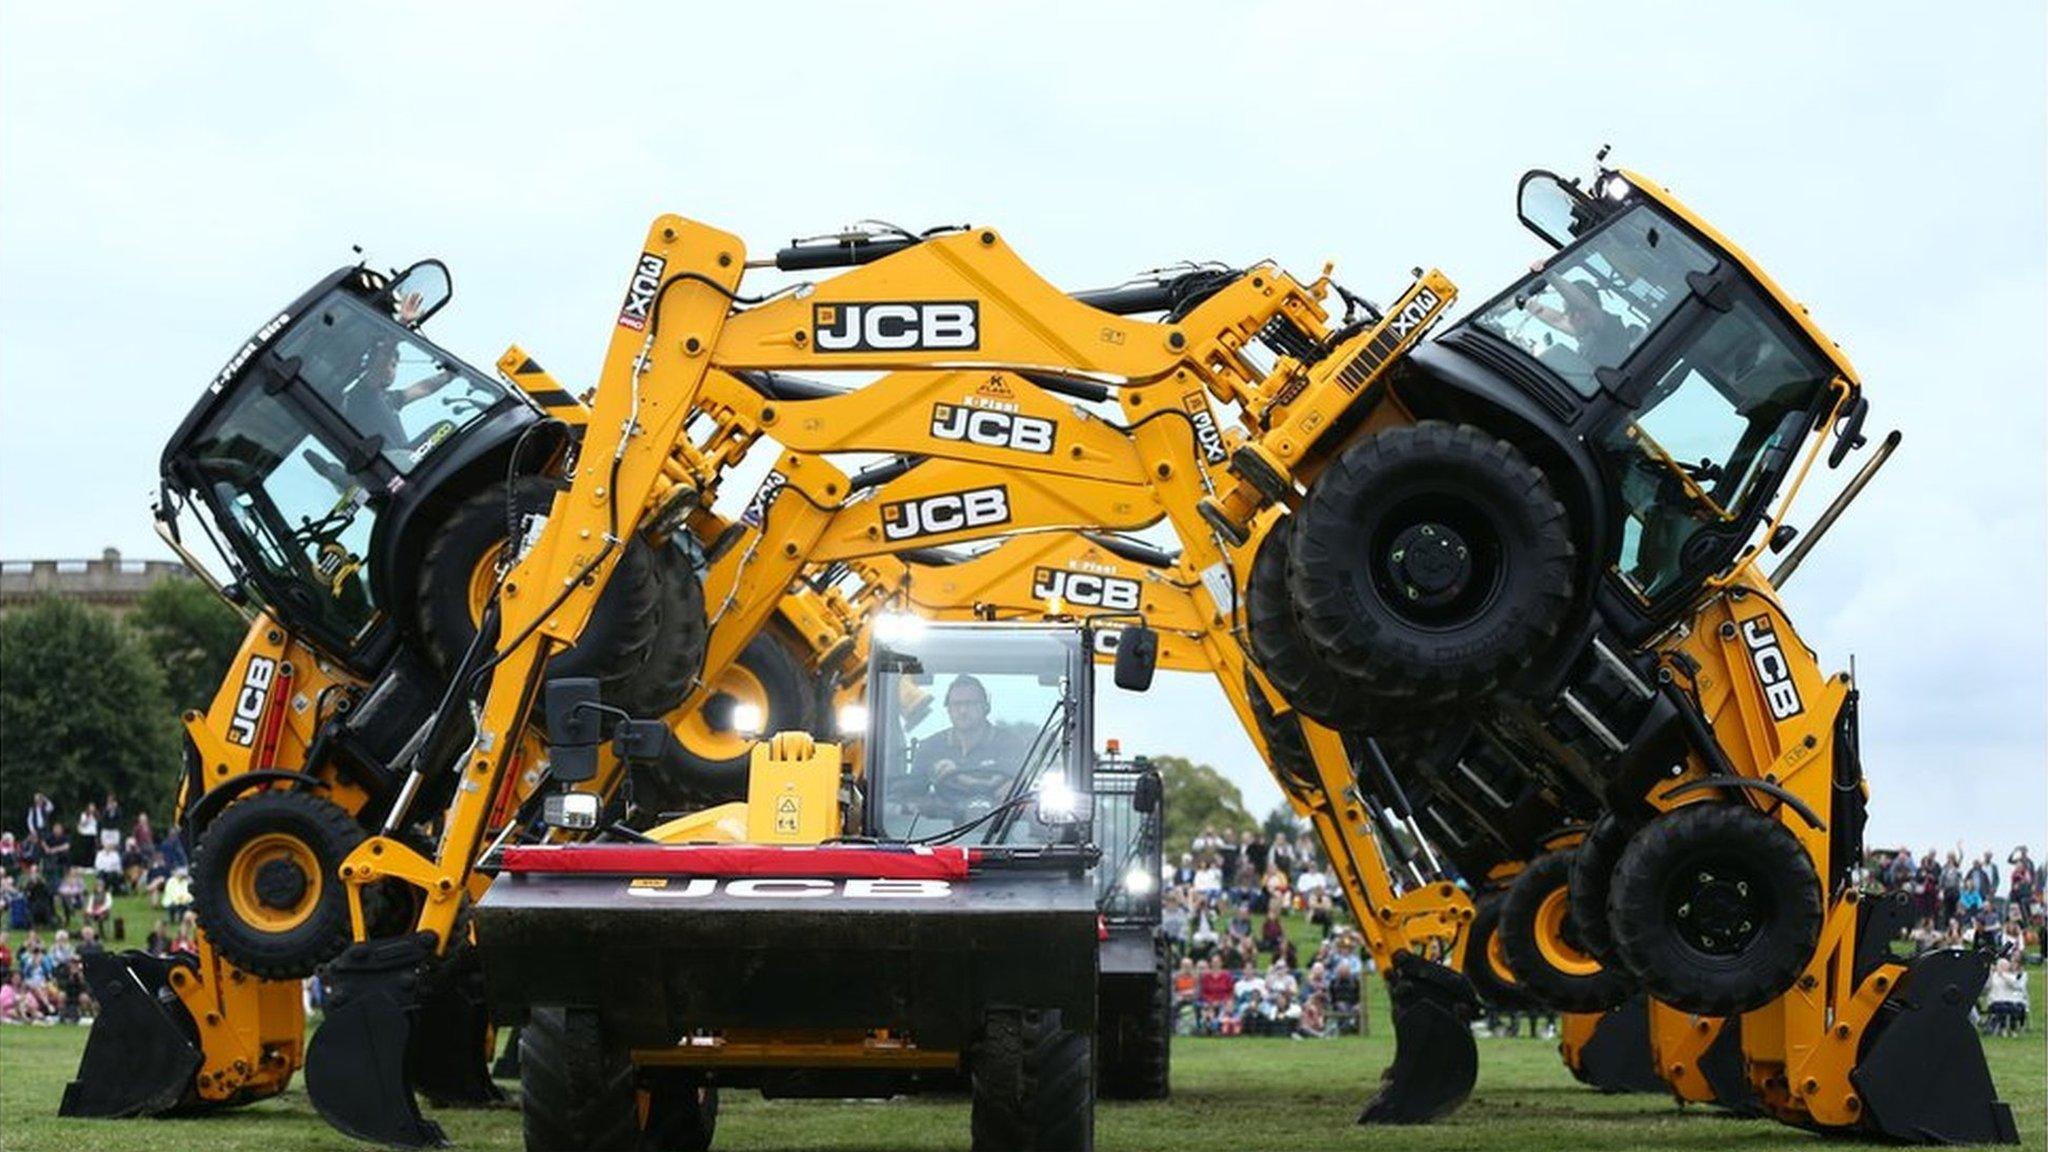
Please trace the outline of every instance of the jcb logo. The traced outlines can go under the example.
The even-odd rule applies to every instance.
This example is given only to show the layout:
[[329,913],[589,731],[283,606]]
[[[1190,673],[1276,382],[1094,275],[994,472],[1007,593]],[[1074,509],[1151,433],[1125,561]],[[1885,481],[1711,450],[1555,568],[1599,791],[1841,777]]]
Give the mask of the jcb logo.
[[974,301],[934,301],[926,302],[818,304],[813,306],[813,343],[819,352],[893,351],[902,350],[972,350],[978,348],[978,303]]
[[251,656],[229,725],[229,737],[232,742],[246,747],[253,745],[258,725],[266,707],[268,693],[275,677],[276,662],[268,657]]
[[1206,398],[1199,393],[1191,393],[1183,397],[1183,406],[1189,415],[1199,445],[1207,463],[1214,465],[1222,463],[1227,457],[1220,431]]
[[1119,611],[1134,611],[1138,609],[1141,596],[1141,585],[1135,580],[1047,567],[1035,568],[1032,590],[1033,596],[1043,601],[1061,600],[1067,603]]
[[701,899],[718,894],[746,898],[812,899],[839,896],[858,899],[941,899],[951,894],[950,881],[935,879],[851,878],[842,880],[780,877],[721,878],[693,877],[673,884],[664,879],[632,881],[625,890],[627,896],[651,899]]
[[1774,719],[1782,721],[1802,713],[1803,706],[1791,674],[1791,670],[1768,616],[1758,616],[1742,622],[1741,634],[1748,649],[1768,706]]
[[741,513],[741,522],[751,527],[760,528],[766,519],[768,510],[788,483],[787,476],[777,471],[770,471]]
[[1429,287],[1420,288],[1416,295],[1391,318],[1390,330],[1396,338],[1405,338],[1421,324],[1425,322],[1441,302],[1440,297]]
[[974,409],[948,404],[935,404],[932,411],[931,434],[936,438],[1045,454],[1052,453],[1056,434],[1054,421],[998,411]]
[[618,321],[619,326],[636,331],[646,331],[655,301],[659,293],[666,266],[665,257],[654,253],[643,252],[632,277]]
[[1011,517],[1006,487],[996,486],[955,493],[946,493],[909,501],[882,504],[882,530],[888,540],[897,541],[969,529],[983,528],[1007,523]]

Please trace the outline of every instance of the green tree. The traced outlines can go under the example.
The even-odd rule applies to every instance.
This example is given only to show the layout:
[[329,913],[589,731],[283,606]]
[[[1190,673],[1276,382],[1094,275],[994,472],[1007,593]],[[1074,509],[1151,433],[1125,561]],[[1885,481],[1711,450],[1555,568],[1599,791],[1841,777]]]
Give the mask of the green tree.
[[1182,756],[1153,756],[1150,762],[1160,773],[1164,788],[1166,811],[1164,850],[1170,860],[1187,850],[1194,837],[1208,826],[1235,839],[1238,832],[1257,829],[1259,823],[1246,811],[1241,791],[1212,766],[1194,763]]
[[48,792],[67,822],[78,808],[112,788],[128,800],[129,811],[165,815],[176,785],[179,762],[178,729],[160,671],[141,642],[107,612],[67,601],[44,599],[0,619],[0,791],[12,807],[37,791]]
[[247,624],[241,616],[197,580],[175,579],[158,581],[145,593],[128,622],[135,629],[164,676],[166,691],[174,712],[208,708],[246,634]]
[[1266,840],[1271,843],[1284,836],[1292,840],[1301,840],[1309,834],[1309,824],[1296,815],[1291,806],[1284,802],[1271,810],[1262,823],[1262,829]]

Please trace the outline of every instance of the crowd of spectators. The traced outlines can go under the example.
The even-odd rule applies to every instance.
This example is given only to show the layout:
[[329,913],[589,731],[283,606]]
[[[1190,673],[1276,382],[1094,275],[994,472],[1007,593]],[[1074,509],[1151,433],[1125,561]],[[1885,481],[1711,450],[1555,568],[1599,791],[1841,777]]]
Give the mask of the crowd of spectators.
[[1866,889],[1888,895],[1903,894],[1913,910],[1913,925],[1908,935],[1915,952],[1943,948],[1977,949],[1991,955],[1993,967],[1980,1003],[1980,1018],[1987,1032],[2010,1033],[2024,1030],[2028,1023],[2028,964],[2042,963],[2048,907],[2044,907],[2044,876],[2024,844],[2006,854],[2002,868],[1993,851],[1970,854],[1959,845],[1945,854],[1932,847],[1917,856],[1908,848],[1873,851],[1865,858],[1862,881]]
[[0,943],[0,1023],[91,1022],[96,1010],[83,975],[83,959],[127,938],[127,923],[115,915],[115,897],[144,896],[162,913],[142,946],[154,954],[195,950],[196,921],[192,915],[188,860],[175,830],[159,840],[144,812],[127,825],[118,797],[109,791],[103,800],[87,803],[67,825],[48,795],[37,792],[29,804],[21,830],[0,831]]
[[[1176,960],[1173,991],[1176,1033],[1184,1035],[1325,1037],[1365,1029],[1361,987],[1373,964],[1357,932],[1341,923],[1341,898],[1312,845],[1286,836],[1245,832],[1232,839],[1206,827],[1176,862],[1168,862],[1162,890],[1162,920]],[[1317,941],[1307,957],[1288,930],[1290,918],[1306,919]]]

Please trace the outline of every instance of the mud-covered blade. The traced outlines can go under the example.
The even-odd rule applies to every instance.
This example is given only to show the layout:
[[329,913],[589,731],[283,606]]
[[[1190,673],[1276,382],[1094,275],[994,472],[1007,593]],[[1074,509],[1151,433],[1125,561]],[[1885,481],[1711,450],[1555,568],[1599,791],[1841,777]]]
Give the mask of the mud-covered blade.
[[429,932],[353,945],[328,967],[326,1017],[308,1047],[305,1072],[309,1096],[322,1117],[347,1136],[390,1147],[414,1148],[443,1146],[449,1143],[439,1125],[422,1115],[412,1092],[411,1039],[417,1023],[420,968],[433,951],[435,939]]
[[1464,975],[1410,953],[1398,953],[1388,978],[1396,1046],[1394,1061],[1381,1075],[1381,1088],[1359,1116],[1360,1124],[1424,1124],[1456,1110],[1468,1097],[1477,1075],[1477,1051],[1470,1027],[1478,1009],[1477,997]]
[[122,1118],[170,1113],[196,1098],[194,1078],[204,1061],[195,1024],[170,987],[169,974],[176,961],[133,952],[92,954],[83,959],[84,977],[100,1009],[88,1037],[75,1079],[66,1086],[58,1114],[69,1117]]
[[1861,1099],[1867,1122],[1886,1138],[1915,1143],[2018,1143],[2011,1107],[1998,1100],[1977,1032],[1968,1016],[1989,975],[1988,959],[1980,953],[1941,949],[1915,958],[1895,985],[1873,1020],[1851,1079]]

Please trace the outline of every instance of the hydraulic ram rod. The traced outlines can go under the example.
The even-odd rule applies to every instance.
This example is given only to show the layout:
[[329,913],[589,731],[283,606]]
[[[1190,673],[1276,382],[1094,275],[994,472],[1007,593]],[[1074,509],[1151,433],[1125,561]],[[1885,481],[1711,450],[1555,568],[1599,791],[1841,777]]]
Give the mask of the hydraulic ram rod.
[[1795,572],[1805,557],[1870,481],[1901,442],[1903,433],[1894,429],[1885,437],[1872,456],[1817,519],[1812,528],[1796,545],[1780,566],[1768,577],[1773,587],[1782,588]]

